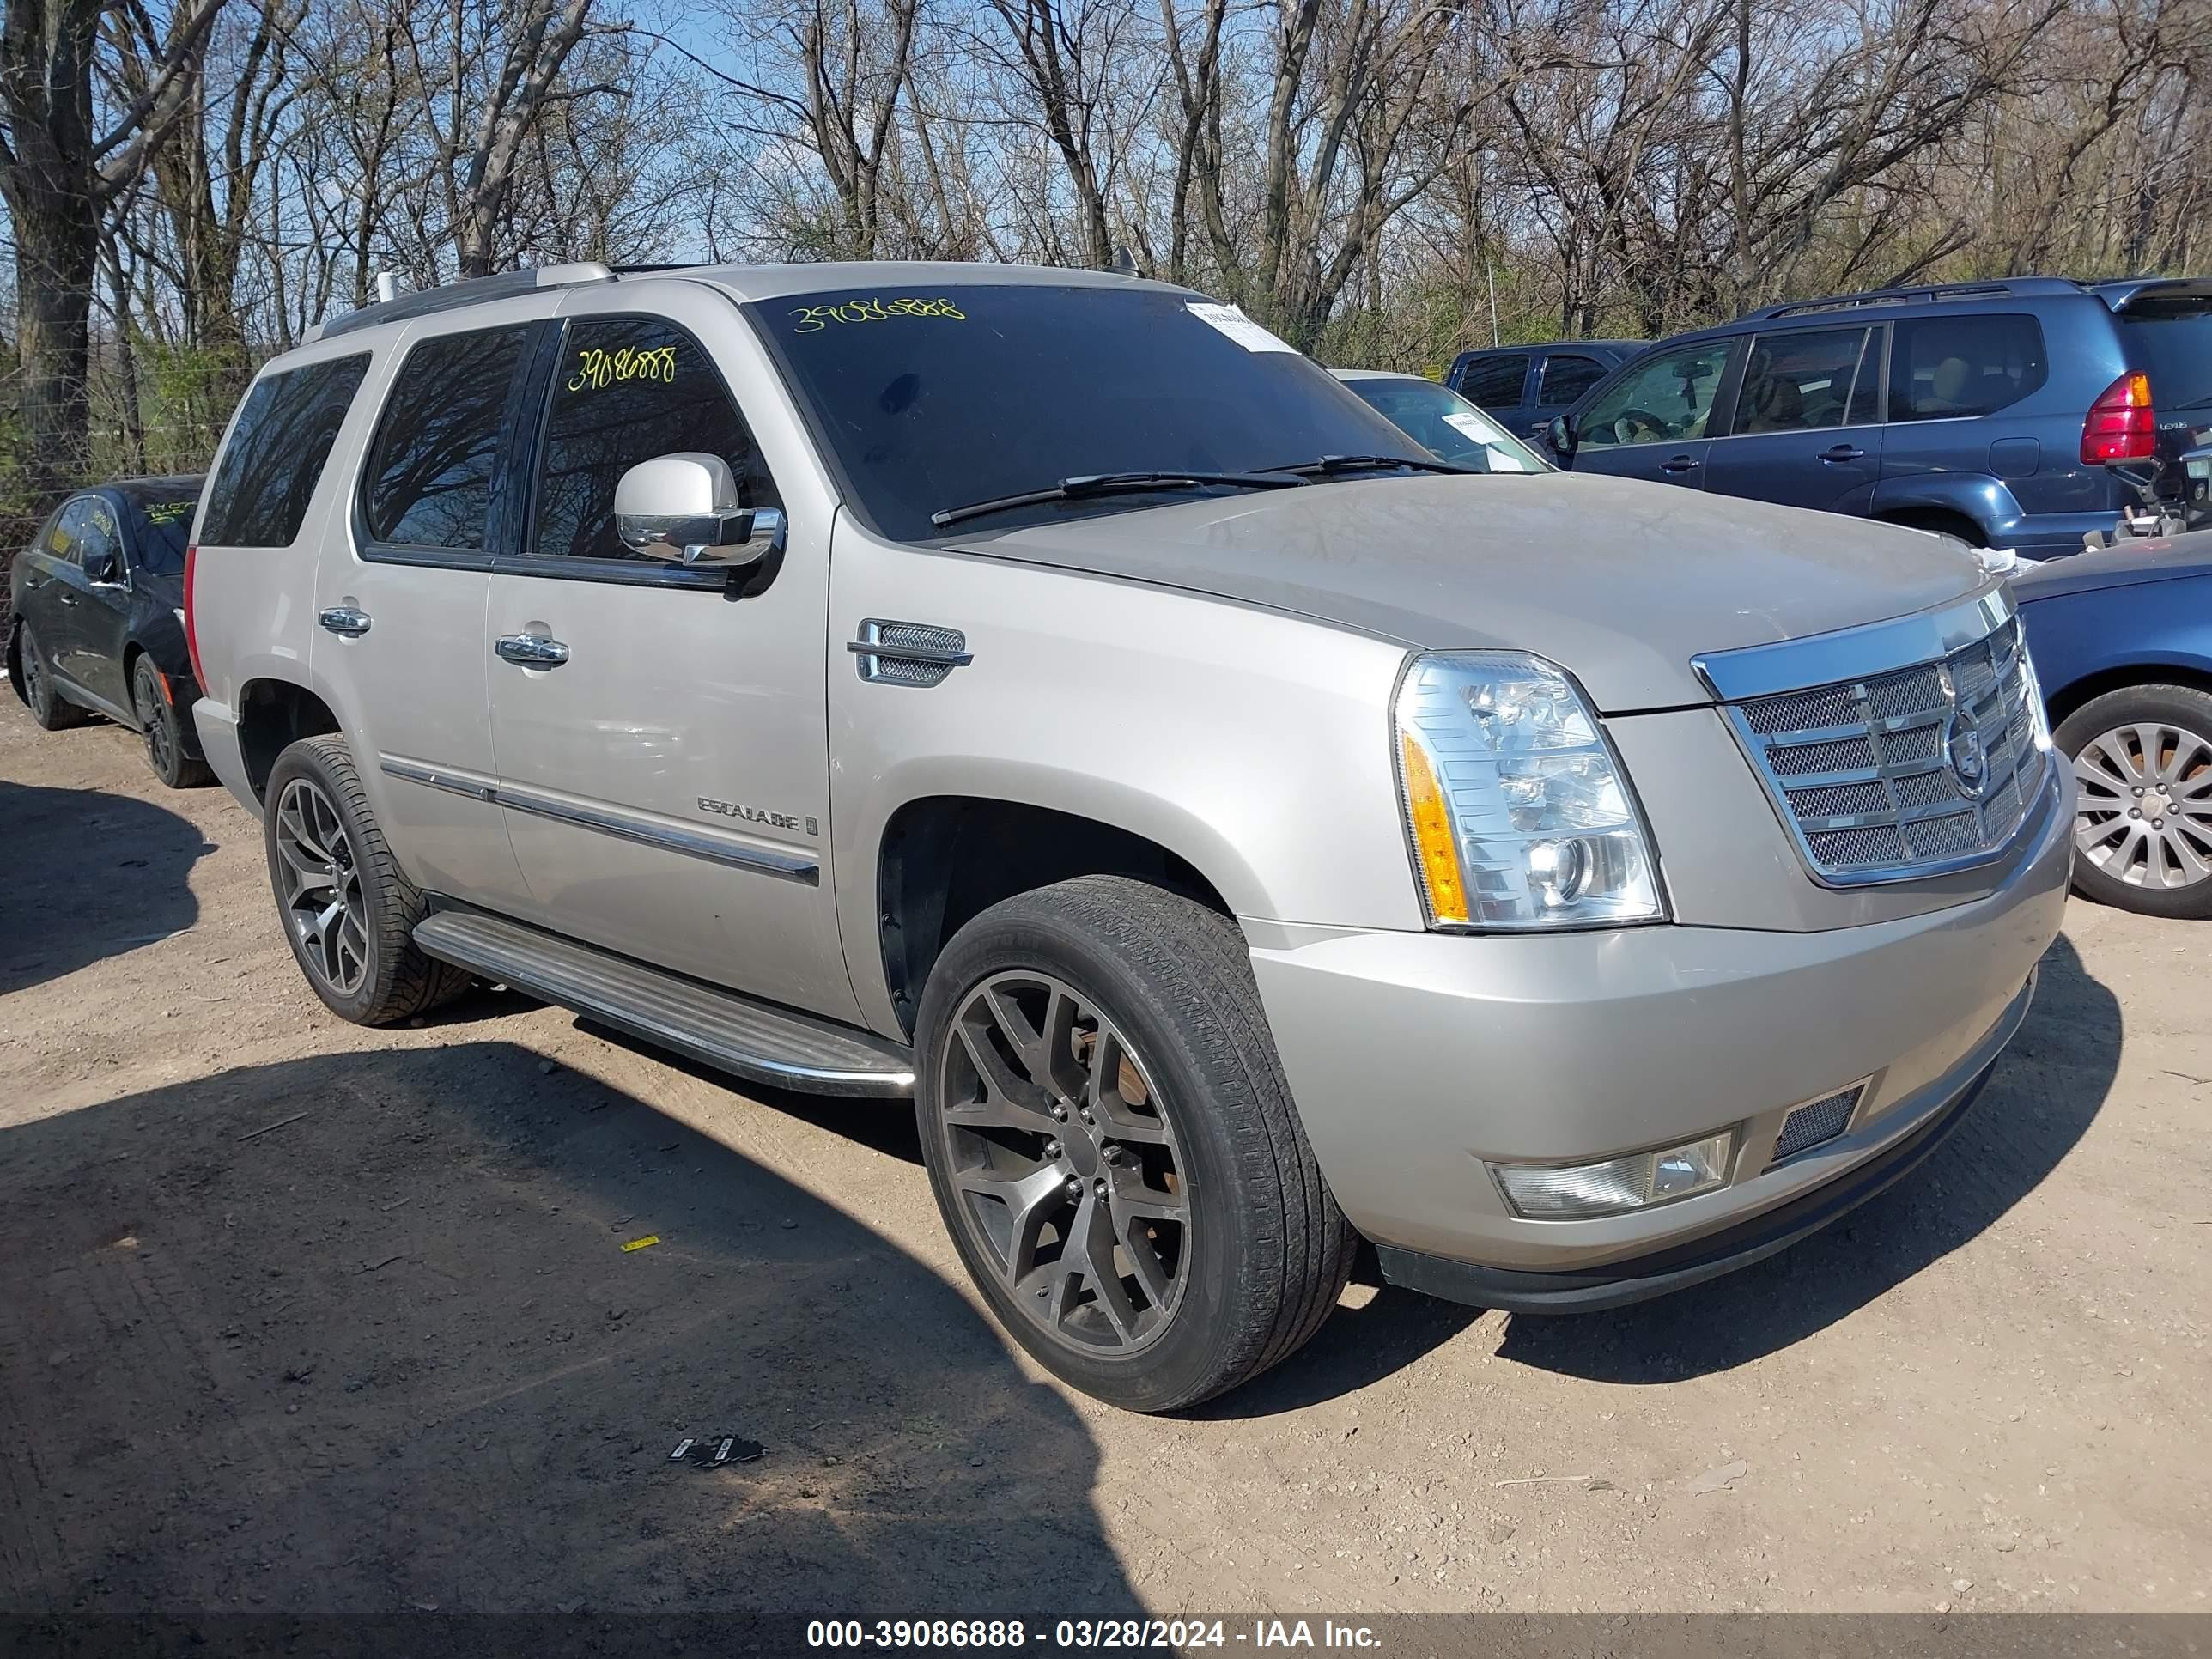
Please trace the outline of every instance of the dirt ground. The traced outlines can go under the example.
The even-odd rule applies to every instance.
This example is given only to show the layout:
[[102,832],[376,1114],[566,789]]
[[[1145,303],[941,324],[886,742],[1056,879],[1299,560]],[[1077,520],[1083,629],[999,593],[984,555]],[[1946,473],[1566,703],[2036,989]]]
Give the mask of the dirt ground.
[[[2212,925],[2155,924],[2074,902],[2031,1020],[1966,1127],[1917,1175],[1818,1238],[1727,1280],[1622,1314],[1519,1321],[1360,1284],[1311,1347],[1255,1385],[1181,1420],[1125,1416],[1048,1384],[980,1313],[938,1224],[905,1109],[750,1096],[513,995],[484,991],[424,1025],[374,1033],[339,1024],[306,990],[278,935],[256,825],[218,789],[166,793],[120,729],[40,734],[10,697],[0,728],[0,1612],[766,1609],[974,1614],[1017,1603],[1082,1614],[1476,1609],[2212,1611],[2212,1454],[2205,1427],[2212,1308]],[[670,1462],[679,1438],[729,1434],[763,1443],[761,1458],[715,1469]]]

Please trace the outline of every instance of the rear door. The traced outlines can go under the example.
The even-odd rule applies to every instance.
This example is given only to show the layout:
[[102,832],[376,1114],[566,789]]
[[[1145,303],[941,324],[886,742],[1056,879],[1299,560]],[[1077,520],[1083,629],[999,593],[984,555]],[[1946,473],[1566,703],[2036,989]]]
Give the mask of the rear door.
[[1863,325],[1805,328],[1761,334],[1752,339],[1727,435],[1716,438],[1708,455],[1706,487],[1709,490],[1817,509],[1863,514],[1868,510],[1880,473],[1883,437],[1881,413],[1885,328]]
[[[487,663],[501,797],[534,919],[612,951],[836,1018],[860,1018],[839,941],[830,876],[825,659],[831,501],[752,331],[731,301],[698,283],[668,283],[643,297],[634,284],[582,289],[562,301],[563,330],[545,368],[532,507],[520,550],[496,563],[480,659]],[[786,509],[788,542],[781,557],[747,573],[683,568],[632,553],[614,532],[613,497],[622,475],[639,462],[685,452],[720,455],[738,479],[741,506]]]
[[85,577],[82,600],[70,611],[71,674],[90,696],[110,706],[112,711],[136,714],[122,669],[122,648],[132,599],[132,579],[125,562],[124,531],[116,505],[103,495],[82,498],[89,506],[85,530],[77,549],[78,563]]
[[403,866],[419,886],[498,909],[519,903],[523,888],[499,811],[489,798],[495,771],[487,699],[486,606],[492,556],[511,539],[517,511],[507,467],[527,370],[545,323],[529,320],[465,326],[460,312],[415,325],[383,349],[368,393],[378,411],[356,486],[347,490],[321,543],[313,666],[342,720],[380,821]]
[[1452,387],[1517,434],[1526,430],[1526,410],[1533,359],[1529,353],[1515,351],[1480,354],[1467,362]]
[[1712,443],[1708,432],[1718,392],[1740,346],[1739,341],[1724,338],[1644,355],[1598,389],[1574,416],[1575,451],[1571,463],[1574,470],[1700,488],[1705,485],[1705,465]]

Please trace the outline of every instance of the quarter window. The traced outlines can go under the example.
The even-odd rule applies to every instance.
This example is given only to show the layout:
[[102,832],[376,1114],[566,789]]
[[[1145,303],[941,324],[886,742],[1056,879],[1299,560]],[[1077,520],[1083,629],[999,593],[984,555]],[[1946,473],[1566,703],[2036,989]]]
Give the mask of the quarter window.
[[1542,372],[1540,394],[1537,402],[1544,405],[1571,405],[1604,376],[1604,366],[1593,358],[1577,355],[1553,355],[1547,359]]
[[1929,318],[1895,324],[1890,419],[1896,422],[1988,415],[2018,402],[2041,387],[2049,376],[2042,331],[2033,316],[1980,315]]
[[1864,327],[1791,332],[1764,336],[1753,340],[1738,403],[1735,429],[1740,434],[1816,430],[1844,426],[1851,408],[1856,382],[1867,351],[1870,331]]
[[662,455],[688,452],[712,453],[726,460],[738,481],[741,507],[781,507],[781,499],[746,425],[708,355],[690,335],[671,323],[647,317],[579,319],[569,324],[550,393],[536,508],[536,550],[540,555],[596,559],[634,558],[615,532],[613,503],[617,484],[629,467]]
[[368,461],[364,505],[368,534],[375,542],[401,546],[466,550],[484,549],[493,483],[516,374],[526,357],[534,324],[436,337],[415,345],[395,378]]
[[209,546],[282,547],[296,539],[328,456],[367,369],[369,356],[362,352],[263,375],[251,388],[236,418],[209,489],[199,541]]
[[1734,343],[1723,340],[1646,357],[1597,399],[1577,422],[1577,443],[1584,447],[1627,447],[1644,443],[1692,440],[1706,436],[1714,397]]
[[1491,356],[1473,358],[1467,365],[1457,388],[1469,401],[1486,408],[1516,406],[1521,403],[1528,359],[1522,355]]

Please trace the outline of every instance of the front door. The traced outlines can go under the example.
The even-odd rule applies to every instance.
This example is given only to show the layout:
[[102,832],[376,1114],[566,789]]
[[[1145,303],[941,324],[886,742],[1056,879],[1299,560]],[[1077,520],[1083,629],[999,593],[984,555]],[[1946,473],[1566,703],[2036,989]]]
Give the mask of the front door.
[[[705,287],[666,285],[647,316],[619,286],[573,295],[546,385],[532,507],[521,553],[495,566],[487,641],[500,794],[534,919],[616,951],[768,999],[849,1020],[859,1017],[838,940],[830,879],[824,661],[830,502],[809,467],[758,347],[732,303]],[[634,555],[617,537],[611,508],[617,480],[632,465],[685,451],[716,454],[729,463],[746,507],[785,507],[789,543],[779,561],[738,578]],[[763,453],[743,408],[769,410],[782,450]],[[803,473],[787,500],[780,481]]]
[[1708,490],[1805,507],[1852,513],[1867,512],[1880,474],[1884,431],[1881,422],[1883,328],[1863,326],[1800,330],[1759,336],[1752,343],[1729,434],[1713,442],[1706,463]]
[[1708,431],[1715,399],[1735,343],[1723,339],[1647,356],[1623,372],[1575,416],[1573,470],[1704,488],[1704,466],[1711,444]]

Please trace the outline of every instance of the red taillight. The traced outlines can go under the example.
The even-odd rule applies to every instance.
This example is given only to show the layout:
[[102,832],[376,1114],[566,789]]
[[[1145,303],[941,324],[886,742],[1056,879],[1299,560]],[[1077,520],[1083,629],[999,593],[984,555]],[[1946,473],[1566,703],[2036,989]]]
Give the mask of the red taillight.
[[2080,456],[2084,465],[2099,465],[2109,463],[2149,460],[2155,456],[2155,417],[2148,374],[2130,372],[2119,377],[2095,400],[2084,421]]
[[189,659],[196,684],[204,690],[207,686],[198,646],[195,623],[194,582],[198,546],[191,545],[186,548],[183,586],[184,591],[185,630]]

